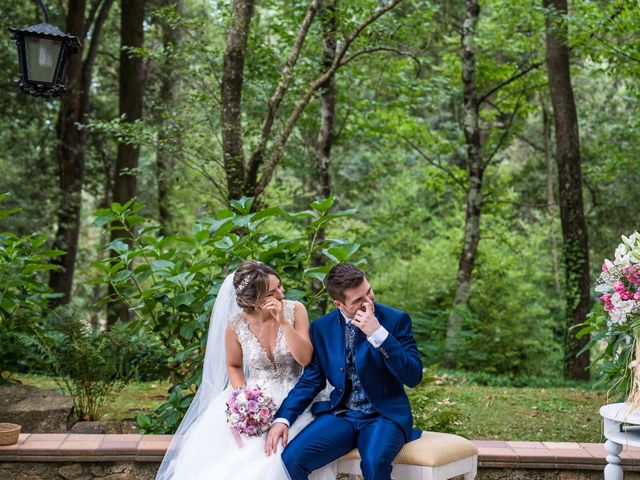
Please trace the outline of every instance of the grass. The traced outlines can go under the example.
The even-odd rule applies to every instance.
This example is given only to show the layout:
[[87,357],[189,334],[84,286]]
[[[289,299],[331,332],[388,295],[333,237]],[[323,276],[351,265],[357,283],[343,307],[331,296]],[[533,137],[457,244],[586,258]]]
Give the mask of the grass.
[[[152,411],[162,403],[168,395],[167,390],[171,385],[167,382],[159,382],[138,382],[130,384],[123,389],[115,398],[107,401],[100,419],[102,421],[117,421],[133,419],[138,412],[148,412]],[[25,384],[41,388],[54,389],[61,392],[53,378],[39,375],[25,374],[15,374],[12,378]]]
[[[426,401],[414,402],[414,406],[421,403],[421,408],[414,407],[414,413],[418,419],[430,415],[434,410],[454,412],[457,417],[452,429],[457,433],[471,439],[525,440],[534,441],[601,442],[601,419],[598,412],[600,406],[606,403],[606,392],[574,388],[533,388],[491,387],[461,384],[450,385],[421,385],[412,393],[412,397],[428,397]],[[169,382],[141,382],[129,385],[115,398],[106,404],[101,420],[118,420],[133,419],[138,411],[150,412],[161,404],[166,397]],[[56,388],[56,382],[48,377],[21,374],[14,377],[25,384],[45,388]]]
[[456,432],[468,438],[481,439],[580,442],[600,442],[602,421],[599,415],[599,407],[606,403],[606,392],[585,390],[573,388],[516,388],[473,386],[445,386],[433,388],[440,389],[441,402],[458,411],[461,415],[456,425]]

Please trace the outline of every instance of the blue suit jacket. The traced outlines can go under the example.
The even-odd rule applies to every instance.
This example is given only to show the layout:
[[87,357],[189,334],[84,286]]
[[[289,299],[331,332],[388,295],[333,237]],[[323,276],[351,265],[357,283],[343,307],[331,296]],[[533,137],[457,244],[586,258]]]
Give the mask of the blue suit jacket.
[[[377,350],[366,338],[365,334],[358,330],[356,341],[355,364],[363,387],[374,408],[383,416],[396,422],[402,429],[408,442],[418,438],[421,432],[412,428],[412,416],[409,401],[402,385],[413,387],[419,384],[422,378],[422,364],[411,328],[411,319],[407,313],[381,304],[375,304],[375,317],[390,334]],[[314,415],[330,412],[340,405],[345,394],[346,374],[345,370],[346,352],[344,331],[339,310],[334,310],[311,323],[310,334],[314,350],[312,361],[304,370],[303,374],[275,414],[275,418],[285,418],[292,424],[319,392],[325,388],[327,380],[334,388],[329,400],[314,403],[311,410]]]

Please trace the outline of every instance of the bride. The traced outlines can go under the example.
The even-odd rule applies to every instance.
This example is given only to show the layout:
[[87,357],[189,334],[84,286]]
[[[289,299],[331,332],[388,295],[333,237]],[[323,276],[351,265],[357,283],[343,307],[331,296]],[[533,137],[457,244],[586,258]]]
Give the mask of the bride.
[[[275,270],[259,261],[244,261],[234,274],[227,276],[219,291],[211,317],[201,385],[172,441],[156,476],[156,480],[287,480],[288,476],[280,458],[283,445],[279,445],[278,454],[269,456],[265,452],[265,434],[259,437],[243,436],[238,443],[226,422],[226,402],[233,388],[245,385],[257,385],[279,405],[301,375],[303,367],[310,362],[313,351],[309,336],[309,323],[306,309],[301,303],[285,300],[281,280]],[[311,480],[336,480],[335,464],[331,464],[311,474]],[[307,410],[295,423],[289,434],[289,440],[313,419]]]

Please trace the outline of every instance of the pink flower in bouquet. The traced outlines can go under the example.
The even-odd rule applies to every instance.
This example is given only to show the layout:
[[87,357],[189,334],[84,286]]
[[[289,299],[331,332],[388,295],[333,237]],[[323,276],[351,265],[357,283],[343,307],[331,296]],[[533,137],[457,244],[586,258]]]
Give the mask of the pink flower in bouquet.
[[248,388],[248,392],[247,397],[251,400],[256,400],[262,393],[259,387],[255,386]]
[[267,408],[262,408],[259,410],[259,414],[261,418],[267,418],[271,415],[271,411]]
[[255,412],[257,411],[259,407],[257,402],[254,400],[252,399],[248,401],[247,408],[248,412]]
[[614,285],[614,292],[619,295],[620,299],[625,300],[632,300],[634,297],[633,293],[629,292],[626,288],[624,284],[621,282],[616,282]]
[[611,298],[611,294],[606,294],[601,296],[598,300],[604,303],[604,310],[606,311],[610,311],[614,310],[614,307]]
[[640,285],[640,265],[634,265],[623,269],[623,273],[629,282],[634,285]]

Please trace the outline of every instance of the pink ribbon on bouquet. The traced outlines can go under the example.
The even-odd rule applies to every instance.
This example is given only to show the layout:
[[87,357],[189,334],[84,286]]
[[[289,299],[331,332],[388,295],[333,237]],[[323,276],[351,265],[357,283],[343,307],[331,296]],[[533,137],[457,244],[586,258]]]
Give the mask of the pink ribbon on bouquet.
[[231,432],[236,443],[238,447],[239,448],[243,448],[244,445],[240,436],[239,432],[234,428],[230,428]]

